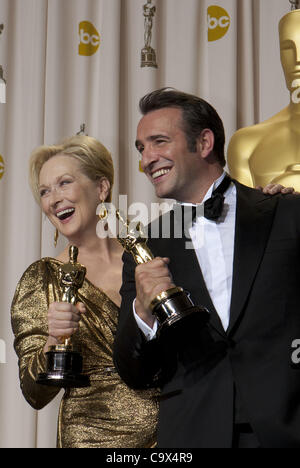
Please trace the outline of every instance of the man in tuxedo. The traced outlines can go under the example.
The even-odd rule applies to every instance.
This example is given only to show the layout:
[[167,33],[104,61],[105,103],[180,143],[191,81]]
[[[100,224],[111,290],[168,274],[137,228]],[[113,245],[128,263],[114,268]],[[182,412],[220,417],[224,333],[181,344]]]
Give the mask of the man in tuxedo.
[[[300,197],[296,195],[278,195],[274,197],[242,185],[231,179],[224,171],[224,130],[222,122],[216,111],[206,102],[195,96],[168,89],[153,92],[141,99],[140,108],[143,116],[138,126],[136,146],[140,153],[144,172],[154,186],[158,197],[175,199],[181,206],[203,204],[205,216],[197,216],[185,230],[195,249],[187,248],[187,238],[176,238],[172,229],[169,237],[149,238],[148,245],[155,256],[154,260],[136,267],[132,256],[125,252],[120,318],[115,343],[114,357],[118,371],[126,383],[134,388],[161,387],[158,433],[158,446],[168,448],[275,447],[300,447],[300,373],[291,366],[291,343],[300,336]],[[175,342],[156,337],[157,324],[149,306],[154,297],[175,285],[180,286],[189,292],[194,303],[206,307],[210,314],[209,323],[203,327],[194,319],[178,327]],[[176,210],[171,215],[171,221],[176,221]],[[159,219],[160,226],[164,224],[164,216]],[[216,198],[218,206],[211,208]]]

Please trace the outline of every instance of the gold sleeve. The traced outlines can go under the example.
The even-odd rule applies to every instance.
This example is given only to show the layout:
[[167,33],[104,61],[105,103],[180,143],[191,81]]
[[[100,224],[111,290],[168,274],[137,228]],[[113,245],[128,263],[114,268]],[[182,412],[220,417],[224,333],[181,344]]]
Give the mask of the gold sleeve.
[[46,264],[42,260],[30,266],[23,275],[17,286],[11,308],[12,329],[15,336],[14,347],[18,357],[20,385],[23,394],[28,403],[35,409],[41,409],[49,403],[58,393],[61,389],[39,385],[35,382],[37,377],[40,372],[45,372],[46,368],[46,359],[43,350],[48,337],[48,331],[47,312],[50,303],[58,300],[55,296],[51,282],[50,274],[47,270]]

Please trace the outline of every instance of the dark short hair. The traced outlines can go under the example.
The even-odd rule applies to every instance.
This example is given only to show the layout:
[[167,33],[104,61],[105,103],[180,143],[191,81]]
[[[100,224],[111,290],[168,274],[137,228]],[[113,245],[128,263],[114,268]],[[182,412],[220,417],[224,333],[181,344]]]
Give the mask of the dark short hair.
[[152,111],[158,110],[164,108],[177,108],[182,110],[183,124],[183,129],[185,133],[189,150],[192,152],[196,152],[196,140],[204,129],[209,129],[213,132],[215,140],[214,147],[214,153],[223,168],[226,164],[224,151],[225,143],[225,133],[222,121],[215,109],[207,102],[199,97],[176,90],[172,88],[161,88],[146,95],[140,99],[139,106],[141,113],[145,115]]

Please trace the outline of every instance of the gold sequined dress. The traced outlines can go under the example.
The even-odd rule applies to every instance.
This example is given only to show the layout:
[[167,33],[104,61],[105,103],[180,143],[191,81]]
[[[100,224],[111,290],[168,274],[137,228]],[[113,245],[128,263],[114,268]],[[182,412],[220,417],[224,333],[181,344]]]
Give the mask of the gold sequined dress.
[[[87,311],[82,318],[79,330],[72,339],[74,344],[79,343],[84,361],[84,372],[90,376],[91,386],[87,388],[66,390],[59,407],[57,446],[67,448],[75,447],[80,448],[131,448],[150,447],[155,444],[156,436],[157,412],[156,391],[136,391],[128,388],[115,371],[112,357],[114,337],[118,318],[119,309],[104,292],[95,287],[87,278],[78,293],[79,301],[85,304]],[[35,383],[38,374],[45,371],[46,360],[43,350],[48,337],[47,313],[50,303],[61,301],[58,280],[58,270],[62,263],[52,258],[44,258],[31,265],[23,275],[17,287],[12,305],[12,325],[15,336],[15,349],[19,359],[19,368],[21,388],[24,396],[31,406],[40,410],[57,395],[60,389],[42,386]]]

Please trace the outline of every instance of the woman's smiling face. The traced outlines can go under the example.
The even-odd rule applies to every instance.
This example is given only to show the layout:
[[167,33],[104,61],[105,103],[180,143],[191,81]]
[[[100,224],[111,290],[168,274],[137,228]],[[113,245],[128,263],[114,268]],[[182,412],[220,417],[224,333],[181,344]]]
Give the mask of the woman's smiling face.
[[54,226],[63,235],[69,240],[75,239],[79,240],[87,230],[94,229],[97,221],[96,210],[101,198],[101,191],[99,181],[91,181],[82,171],[79,162],[74,157],[62,154],[59,154],[49,159],[42,167],[39,177],[39,190],[42,210]]

